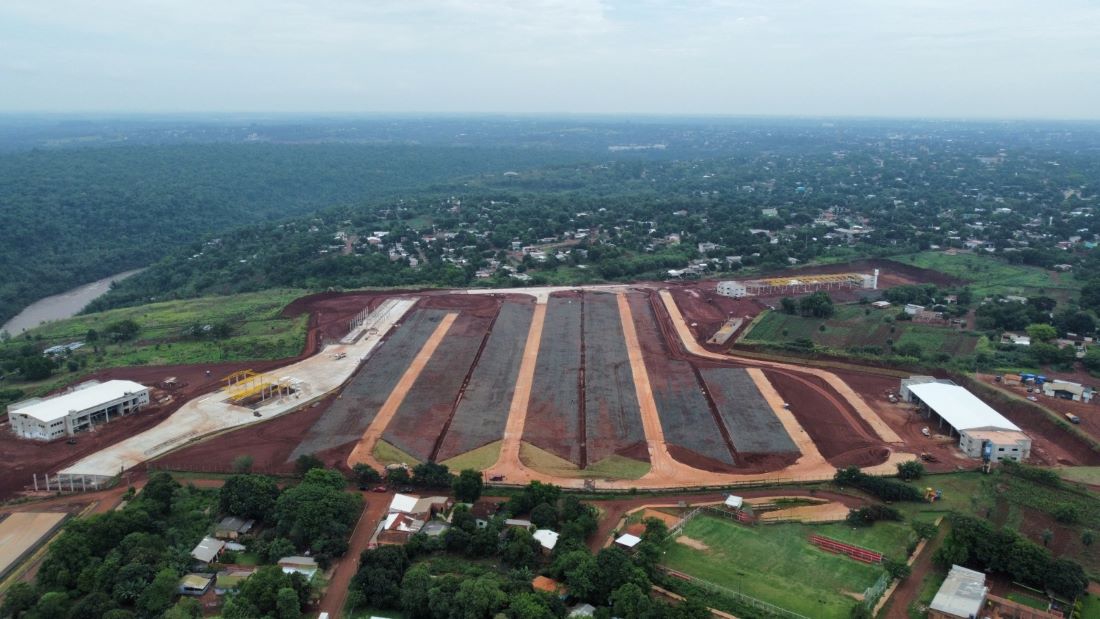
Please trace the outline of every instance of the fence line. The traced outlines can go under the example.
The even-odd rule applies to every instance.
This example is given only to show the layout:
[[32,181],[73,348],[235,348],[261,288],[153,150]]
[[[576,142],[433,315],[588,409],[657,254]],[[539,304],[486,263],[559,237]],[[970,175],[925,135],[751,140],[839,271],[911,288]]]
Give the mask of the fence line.
[[252,466],[245,470],[238,470],[231,465],[197,464],[174,464],[170,466],[160,466],[151,462],[146,465],[149,472],[155,471],[191,473],[232,474],[256,474],[285,477],[295,474],[291,465],[287,465],[287,468],[265,467],[258,467]]
[[883,594],[893,579],[888,572],[883,572],[878,581],[866,589],[863,594],[863,603],[868,609],[873,611],[879,599]]
[[696,508],[684,515],[668,532],[669,537],[679,534],[687,523],[698,515],[703,508],[704,507],[696,507]]
[[702,587],[731,597],[739,602],[757,610],[763,611],[777,617],[788,619],[811,619],[804,615],[776,606],[735,590],[703,580],[687,574],[661,566],[658,566],[660,570],[675,578],[687,581]]

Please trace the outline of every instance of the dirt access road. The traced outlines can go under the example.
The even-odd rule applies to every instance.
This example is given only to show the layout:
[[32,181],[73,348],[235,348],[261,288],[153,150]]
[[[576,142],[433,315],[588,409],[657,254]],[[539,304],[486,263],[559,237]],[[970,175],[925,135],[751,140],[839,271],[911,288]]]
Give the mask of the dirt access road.
[[346,602],[351,581],[358,570],[360,554],[367,549],[374,530],[386,515],[394,493],[364,493],[364,508],[350,538],[348,550],[342,558],[336,563],[324,594],[317,610],[328,613],[330,618],[337,619],[343,616],[343,609]]
[[[809,367],[755,359],[743,360],[751,365],[807,374],[820,378],[839,393],[874,431],[883,442],[900,444],[904,442],[852,388],[833,373]],[[715,353],[707,350],[695,340],[671,293],[667,290],[660,290],[659,295],[685,350],[691,354],[705,358],[724,361],[739,358],[735,355]]]

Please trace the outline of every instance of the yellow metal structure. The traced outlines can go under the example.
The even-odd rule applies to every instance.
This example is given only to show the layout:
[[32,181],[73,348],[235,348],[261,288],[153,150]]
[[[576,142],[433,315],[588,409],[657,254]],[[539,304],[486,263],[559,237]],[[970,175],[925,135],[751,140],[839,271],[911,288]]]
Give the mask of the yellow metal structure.
[[796,277],[785,277],[767,278],[756,280],[752,280],[746,284],[757,283],[764,286],[776,286],[836,284],[845,284],[852,283],[858,285],[862,283],[864,275],[856,273],[841,273],[839,274],[830,274],[808,275]]
[[237,403],[247,400],[255,396],[260,396],[261,401],[265,400],[276,395],[289,394],[294,391],[294,381],[289,377],[275,378],[266,374],[259,374],[251,370],[244,370],[234,373],[224,378],[227,384],[226,391],[231,402]]

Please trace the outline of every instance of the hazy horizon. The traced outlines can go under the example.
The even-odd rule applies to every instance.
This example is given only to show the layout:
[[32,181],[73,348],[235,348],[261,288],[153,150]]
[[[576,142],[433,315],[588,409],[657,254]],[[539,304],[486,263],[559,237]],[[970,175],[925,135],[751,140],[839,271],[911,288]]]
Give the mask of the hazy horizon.
[[1081,0],[1049,3],[927,0],[898,7],[868,0],[840,0],[825,6],[800,0],[765,2],[732,0],[623,2],[619,0],[437,0],[363,4],[349,0],[233,2],[167,0],[154,6],[135,0],[119,0],[107,8],[74,0],[47,3],[13,0],[0,5],[0,113],[81,115],[510,116],[840,118],[959,120],[1097,120],[1100,116],[1093,103],[1100,95],[1100,7]]

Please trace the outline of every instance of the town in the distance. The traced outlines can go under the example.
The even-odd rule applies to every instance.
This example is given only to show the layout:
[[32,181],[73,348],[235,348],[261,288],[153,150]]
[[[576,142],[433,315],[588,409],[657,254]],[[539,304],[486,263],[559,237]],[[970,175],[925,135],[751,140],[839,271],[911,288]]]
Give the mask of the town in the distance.
[[481,118],[228,119],[197,117],[0,121],[0,203],[12,225],[0,226],[0,404],[0,618],[610,618],[634,619],[920,617],[1100,618],[1100,407],[1100,267],[1100,128],[1093,124],[883,120]]

